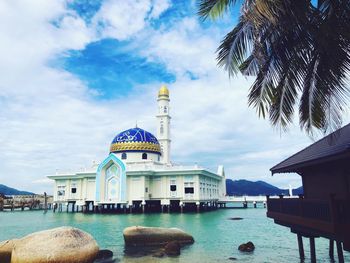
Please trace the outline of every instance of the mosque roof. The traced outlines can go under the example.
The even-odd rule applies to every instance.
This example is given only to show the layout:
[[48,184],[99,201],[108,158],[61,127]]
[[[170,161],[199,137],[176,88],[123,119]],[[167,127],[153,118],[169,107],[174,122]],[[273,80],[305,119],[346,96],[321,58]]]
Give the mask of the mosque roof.
[[111,144],[110,148],[110,152],[113,153],[130,151],[134,151],[138,152],[140,151],[156,153],[161,154],[160,144],[155,136],[149,132],[137,127],[136,128],[132,128],[124,131],[116,135]]

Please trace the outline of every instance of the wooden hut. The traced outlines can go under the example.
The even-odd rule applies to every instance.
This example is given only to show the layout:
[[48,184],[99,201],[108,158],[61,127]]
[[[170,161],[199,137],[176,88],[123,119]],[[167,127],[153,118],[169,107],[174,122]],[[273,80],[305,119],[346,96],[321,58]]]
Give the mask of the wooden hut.
[[330,240],[329,255],[333,258],[333,252],[334,242],[336,242],[339,262],[344,262],[343,253],[343,248],[350,252],[350,124],[349,124],[313,144],[288,158],[270,169],[272,174],[281,173],[298,173],[302,178],[304,194],[298,198],[284,198],[281,195],[279,199],[268,198],[267,203],[267,217],[274,219],[275,223],[291,228],[292,233],[297,233],[300,257],[304,259],[303,240],[302,236],[310,239],[310,245],[311,261],[316,263],[315,238],[320,237],[326,238]]

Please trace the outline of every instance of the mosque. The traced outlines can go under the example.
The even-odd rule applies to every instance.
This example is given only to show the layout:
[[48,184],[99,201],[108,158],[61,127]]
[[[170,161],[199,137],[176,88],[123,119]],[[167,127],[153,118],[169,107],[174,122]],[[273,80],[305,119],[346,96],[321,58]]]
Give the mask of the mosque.
[[61,212],[64,206],[66,209],[88,211],[122,211],[127,212],[146,211],[182,211],[187,208],[195,208],[199,211],[205,208],[216,207],[220,198],[226,195],[225,175],[223,166],[219,166],[216,173],[195,165],[191,166],[176,165],[171,162],[170,109],[169,89],[165,86],[161,86],[157,96],[158,112],[156,116],[157,124],[157,138],[151,133],[138,127],[132,128],[118,133],[112,141],[109,150],[109,154],[100,164],[94,164],[91,168],[80,171],[65,173],[58,173],[47,177],[54,180],[54,204]]

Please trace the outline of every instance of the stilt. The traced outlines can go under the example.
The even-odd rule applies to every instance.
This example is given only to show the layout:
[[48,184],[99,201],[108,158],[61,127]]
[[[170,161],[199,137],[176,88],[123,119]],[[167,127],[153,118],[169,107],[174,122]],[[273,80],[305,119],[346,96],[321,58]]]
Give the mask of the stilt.
[[161,212],[164,213],[164,205],[161,205]]
[[195,205],[197,206],[197,213],[201,212],[200,211],[200,204]]
[[69,208],[69,203],[67,203],[66,207],[66,211],[68,214]]
[[170,205],[171,204],[167,205],[167,208],[169,214],[170,212]]
[[329,242],[329,256],[333,261],[334,259],[334,240],[330,239]]
[[180,207],[180,212],[183,213],[183,206],[185,205],[181,204]]
[[145,204],[142,204],[142,213],[145,213]]
[[4,200],[3,197],[0,197],[0,211],[3,211],[4,204]]
[[336,241],[337,248],[338,260],[339,263],[344,263],[344,259],[343,252],[342,243],[338,241]]
[[314,237],[311,237],[309,238],[310,242],[310,251],[311,263],[316,263],[316,259],[315,246],[315,241]]
[[129,208],[130,214],[132,214],[133,210],[133,205],[130,205]]
[[44,210],[47,211],[47,195],[45,191],[44,194]]
[[255,201],[253,202],[254,208],[257,208],[257,202]]
[[297,234],[298,243],[299,255],[301,261],[305,259],[304,249],[303,244],[302,236],[299,234]]

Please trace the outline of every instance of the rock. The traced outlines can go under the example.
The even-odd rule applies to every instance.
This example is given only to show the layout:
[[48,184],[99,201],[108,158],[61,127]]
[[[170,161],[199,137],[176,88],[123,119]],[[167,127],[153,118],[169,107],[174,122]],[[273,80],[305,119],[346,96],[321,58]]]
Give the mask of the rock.
[[175,241],[172,241],[165,245],[164,250],[165,254],[169,255],[170,256],[176,256],[180,255],[181,246],[179,242]]
[[150,227],[132,226],[124,229],[123,233],[124,237],[125,245],[130,246],[146,246],[161,245],[165,245],[172,241],[176,241],[180,243],[180,245],[187,244],[193,244],[194,240],[192,236],[179,229],[175,228],[168,228]]
[[99,250],[96,257],[94,262],[96,263],[100,263],[111,262],[111,261],[113,258],[113,252],[111,250],[107,250],[106,249],[102,250]]
[[1,242],[0,243],[0,262],[5,263],[10,263],[11,259],[11,256],[13,248],[17,240],[18,239],[14,239],[12,240],[8,240]]
[[229,220],[242,220],[244,218],[238,217],[231,217],[233,218],[229,218]]
[[61,227],[52,229],[33,233],[18,240],[13,249],[12,254],[11,263],[58,263],[74,262],[75,263],[86,263],[93,262],[97,255],[99,250],[99,248],[96,242],[91,235],[76,228],[68,227]]
[[240,250],[242,252],[250,252],[254,251],[255,247],[253,243],[250,240],[249,242],[241,244],[238,248],[238,250]]

